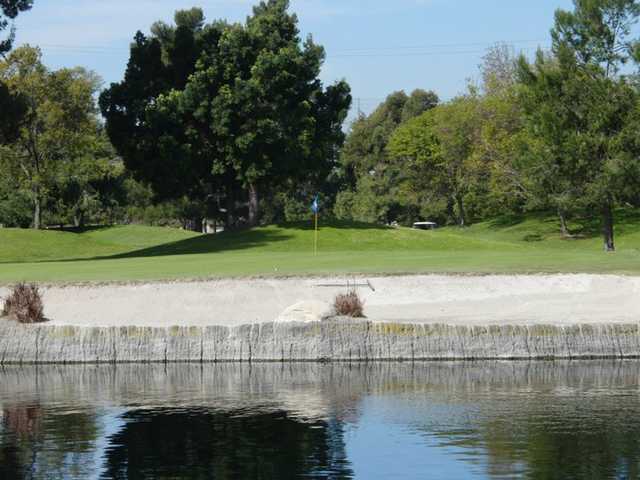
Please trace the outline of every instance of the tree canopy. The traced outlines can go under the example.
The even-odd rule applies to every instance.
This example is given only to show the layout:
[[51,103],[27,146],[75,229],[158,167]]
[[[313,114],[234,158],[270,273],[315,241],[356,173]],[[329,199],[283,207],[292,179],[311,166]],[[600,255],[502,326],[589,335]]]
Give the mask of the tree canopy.
[[479,131],[479,101],[474,95],[460,97],[430,110],[398,128],[390,139],[388,151],[391,156],[402,162],[405,172],[412,172],[410,179],[415,191],[424,191],[433,199],[439,195],[447,201],[447,214],[461,226],[465,226],[468,222],[465,204],[465,197],[470,191],[475,174],[474,161],[474,149]]
[[230,227],[235,221],[233,214],[239,201],[248,205],[248,224],[253,225],[258,221],[259,191],[288,180],[326,175],[335,163],[338,148],[343,140],[342,126],[351,102],[348,84],[340,82],[325,88],[318,78],[325,51],[309,37],[304,41],[300,38],[296,15],[288,13],[289,2],[285,0],[270,0],[257,5],[245,24],[229,24],[219,21],[206,25],[199,9],[175,13],[175,27],[156,22],[149,38],[138,31],[124,81],[113,85],[102,94],[100,101],[110,138],[127,165],[139,178],[150,181],[159,197],[170,198],[185,194],[219,208],[224,203]]
[[[0,33],[9,28],[10,22],[17,17],[19,13],[29,10],[33,4],[33,0],[0,0]],[[11,26],[8,36],[0,40],[0,55],[4,55],[11,50],[15,36],[15,30]]]
[[27,191],[33,207],[32,226],[40,229],[42,204],[50,190],[63,178],[68,179],[78,174],[79,159],[91,154],[96,147],[99,124],[94,97],[99,85],[99,79],[92,73],[80,68],[51,71],[42,64],[40,49],[25,46],[12,51],[0,65],[0,79],[7,87],[11,94],[23,100],[25,108],[23,121],[16,130],[14,139],[0,149],[0,160],[4,175],[9,175],[15,189]]
[[552,34],[552,58],[539,52],[533,66],[521,57],[519,78],[523,86],[521,97],[529,128],[541,140],[545,154],[541,156],[538,165],[536,182],[554,198],[560,212],[571,206],[583,206],[601,211],[605,251],[615,250],[613,208],[616,202],[622,200],[627,190],[625,183],[638,177],[639,166],[636,136],[628,134],[637,119],[638,91],[625,75],[620,75],[621,68],[628,63],[637,61],[638,41],[632,35],[631,28],[640,15],[640,4],[633,0],[575,0],[575,9],[572,13],[558,9]]
[[403,91],[394,92],[368,116],[360,116],[352,125],[340,157],[340,164],[343,180],[342,191],[338,195],[336,206],[336,213],[340,218],[374,222],[389,222],[393,220],[407,220],[417,217],[418,201],[405,187],[403,166],[390,158],[387,153],[387,145],[392,134],[402,124],[436,106],[440,100],[434,92],[418,89],[408,95]]
[[[10,139],[15,138],[20,120],[25,112],[25,106],[21,99],[13,96],[6,85],[0,82],[0,145]],[[9,27],[10,21],[16,18],[20,12],[28,11],[32,6],[34,0],[0,0],[0,57],[4,56],[11,50],[15,36],[15,30],[12,26],[7,37],[1,37],[2,33]]]

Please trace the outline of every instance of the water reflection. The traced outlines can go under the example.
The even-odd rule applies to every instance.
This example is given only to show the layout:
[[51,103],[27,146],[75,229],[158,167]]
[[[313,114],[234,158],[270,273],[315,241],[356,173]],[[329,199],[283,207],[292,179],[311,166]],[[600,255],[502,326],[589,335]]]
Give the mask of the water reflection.
[[99,430],[96,425],[96,417],[94,413],[65,411],[61,412],[33,403],[22,405],[10,405],[2,410],[2,430],[0,430],[0,478],[85,478],[92,475],[94,466],[89,462]]
[[218,479],[357,478],[640,478],[640,361],[594,361],[590,362],[524,362],[340,364],[184,365],[162,365],[7,367],[0,370],[0,478],[214,478]]
[[163,410],[129,412],[125,416],[126,426],[111,439],[113,446],[107,451],[107,466],[104,478],[259,478],[282,479],[293,478],[304,473],[311,478],[351,478],[351,472],[345,458],[341,427],[332,428],[324,422],[305,423],[289,418],[286,412],[261,413],[229,412],[222,413]]

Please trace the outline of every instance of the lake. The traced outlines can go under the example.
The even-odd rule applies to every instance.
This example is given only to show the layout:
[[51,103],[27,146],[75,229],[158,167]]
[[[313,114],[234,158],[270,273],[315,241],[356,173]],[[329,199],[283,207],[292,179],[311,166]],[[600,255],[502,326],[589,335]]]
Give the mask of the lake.
[[640,478],[640,361],[608,361],[363,363],[359,364],[284,364],[11,366],[0,368],[0,479],[144,479],[287,479],[291,478],[320,479],[573,479]]

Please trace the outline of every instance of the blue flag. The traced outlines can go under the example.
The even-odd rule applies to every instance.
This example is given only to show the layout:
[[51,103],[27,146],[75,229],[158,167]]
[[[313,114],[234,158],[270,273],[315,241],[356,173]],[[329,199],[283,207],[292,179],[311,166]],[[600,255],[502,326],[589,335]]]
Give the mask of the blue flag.
[[311,206],[311,208],[314,214],[318,214],[319,210],[319,199],[318,195],[316,195],[313,202]]

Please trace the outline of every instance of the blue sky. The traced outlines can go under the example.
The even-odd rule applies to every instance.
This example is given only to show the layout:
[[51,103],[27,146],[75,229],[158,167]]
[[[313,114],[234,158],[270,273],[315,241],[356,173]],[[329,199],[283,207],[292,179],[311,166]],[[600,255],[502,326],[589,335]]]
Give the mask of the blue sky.
[[[291,9],[299,15],[301,32],[312,34],[317,42],[325,46],[328,56],[322,74],[323,81],[330,82],[343,77],[351,84],[354,96],[363,111],[368,112],[391,92],[402,89],[410,91],[416,88],[434,89],[444,100],[464,91],[467,79],[477,78],[482,55],[488,46],[496,42],[512,43],[516,50],[532,53],[537,46],[548,46],[554,11],[558,8],[571,9],[571,0],[291,0]],[[208,19],[224,18],[230,21],[243,21],[257,0],[35,0],[34,9],[17,18],[18,42],[42,46],[45,63],[52,68],[81,65],[97,72],[108,83],[121,80],[128,57],[128,44],[137,30],[147,31],[155,20],[171,21],[175,9],[202,6]]]

